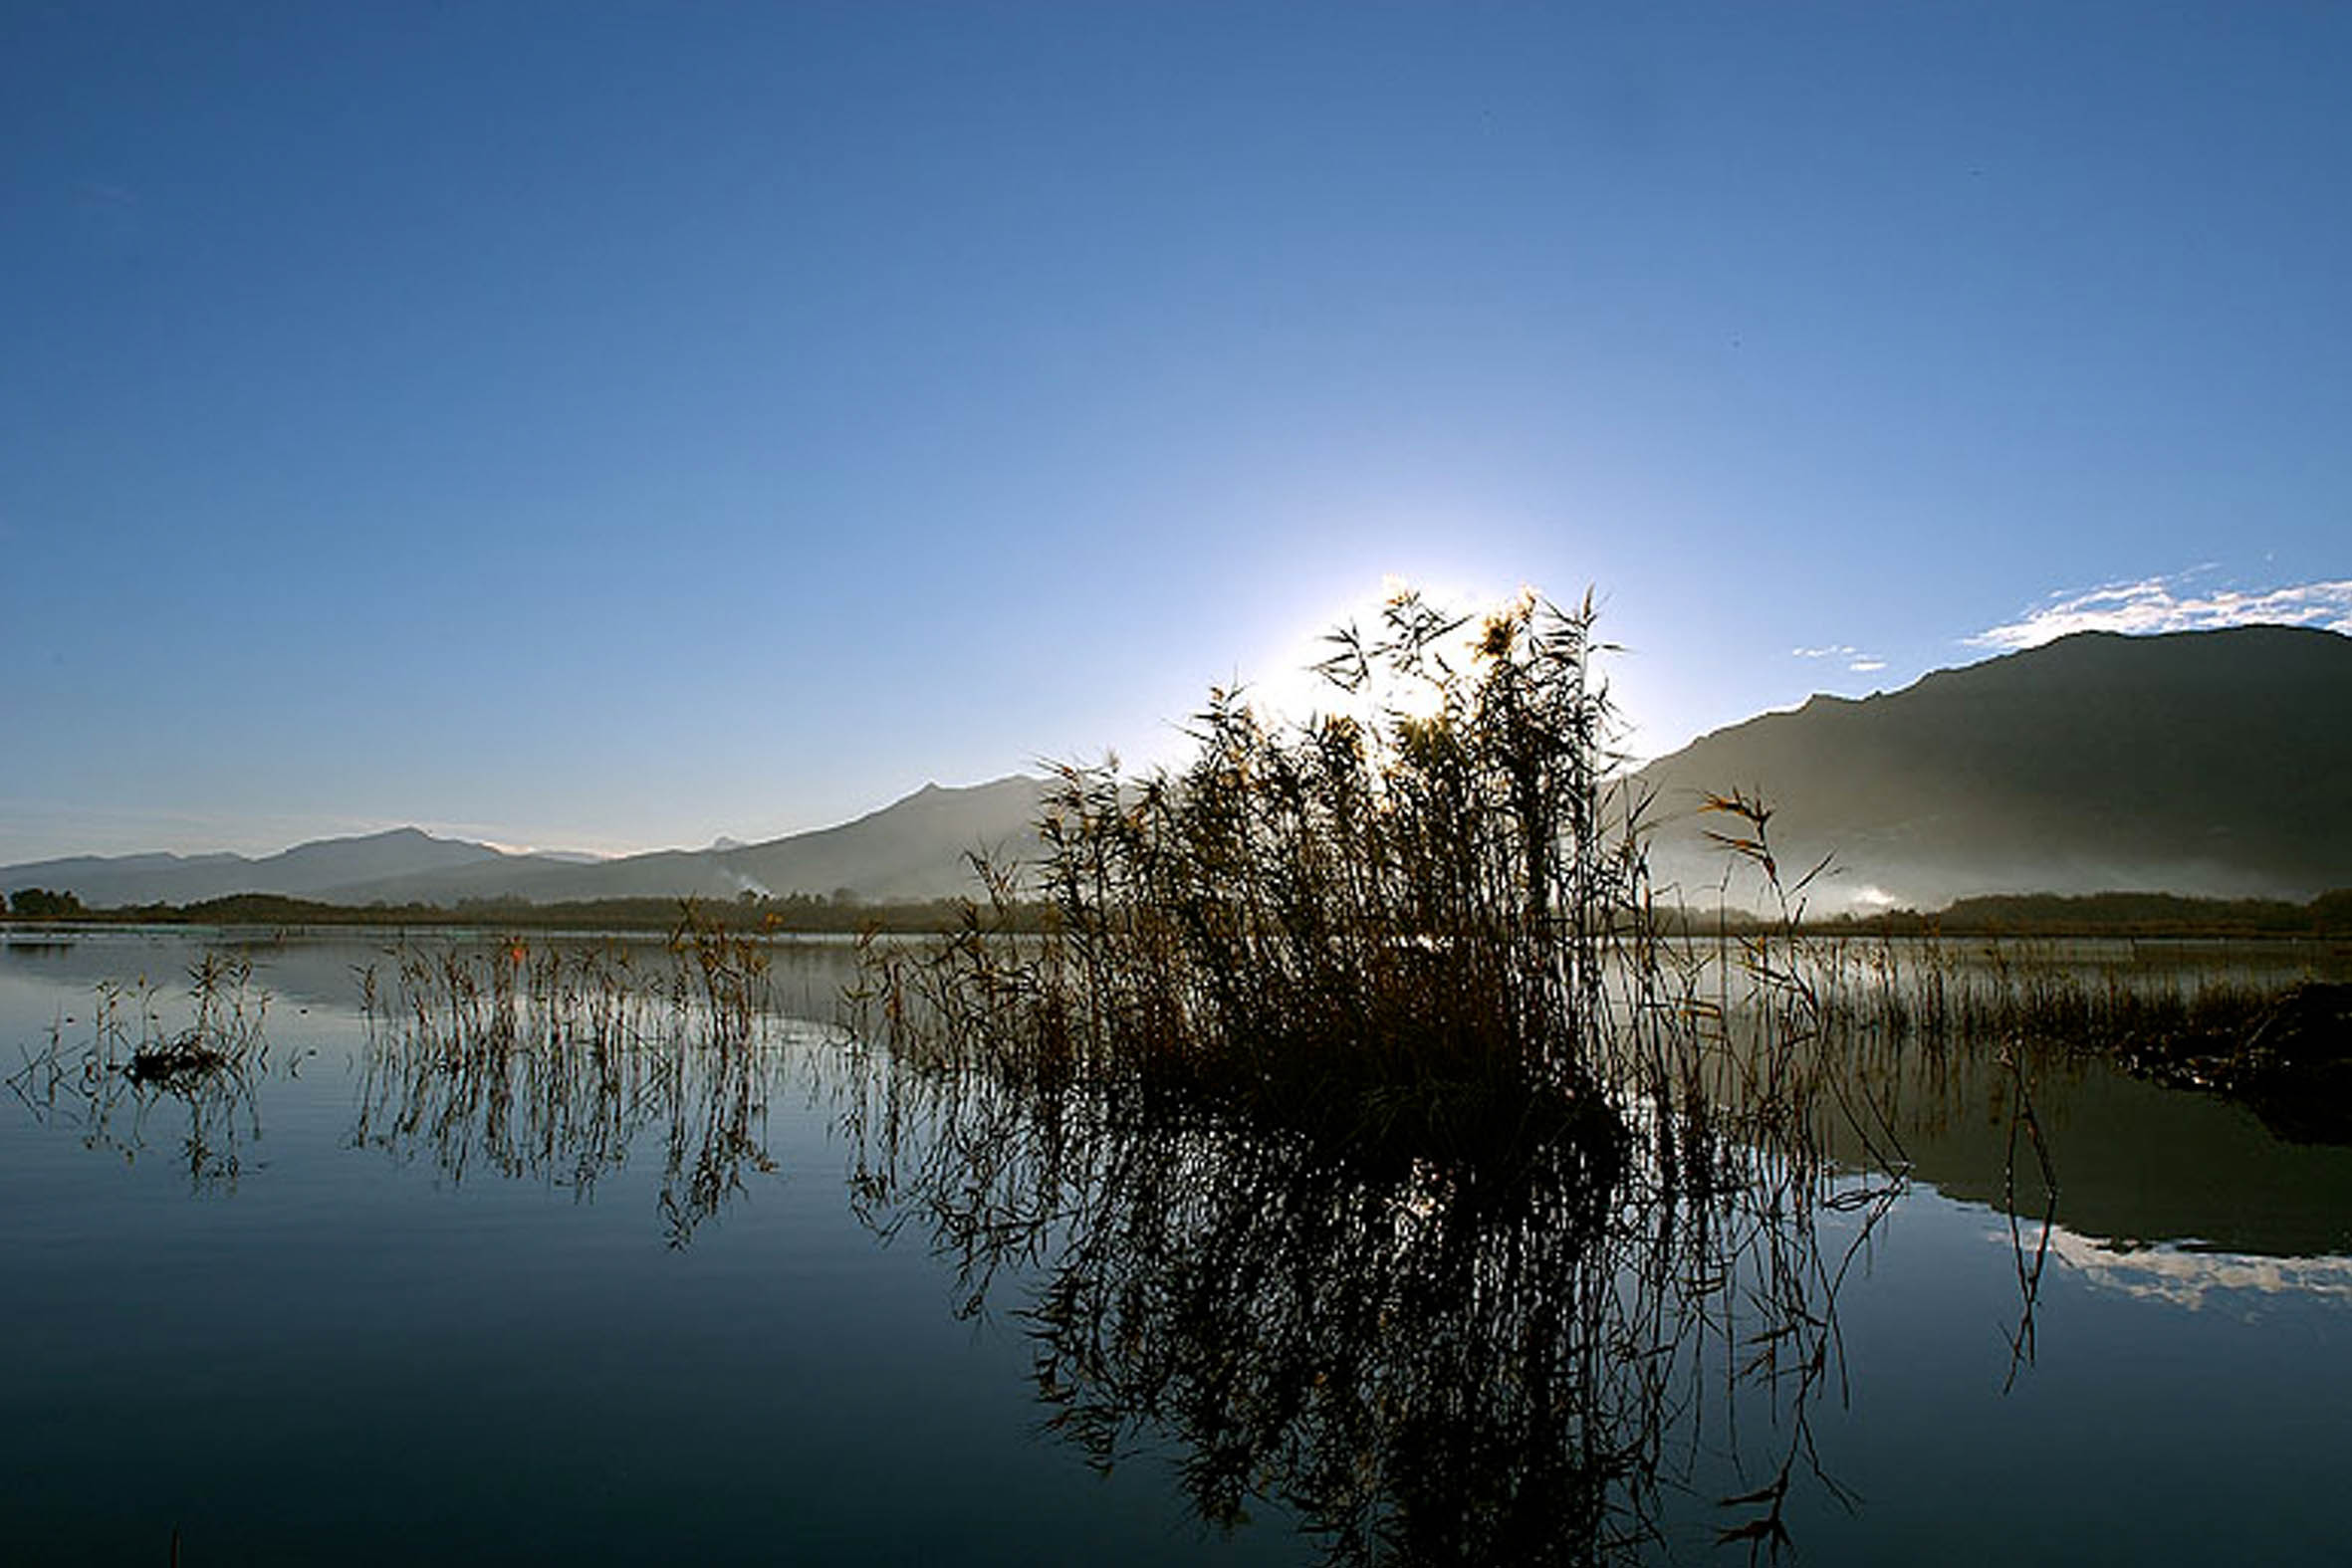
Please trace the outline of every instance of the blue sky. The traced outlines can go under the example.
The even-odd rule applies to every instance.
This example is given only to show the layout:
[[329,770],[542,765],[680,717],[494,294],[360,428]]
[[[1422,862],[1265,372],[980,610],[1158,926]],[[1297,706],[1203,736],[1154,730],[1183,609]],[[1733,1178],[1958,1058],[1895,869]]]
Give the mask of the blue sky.
[[972,783],[1058,756],[1162,757],[1211,682],[1270,679],[1317,630],[1399,578],[1466,595],[1598,590],[1633,749],[1649,754],[1812,691],[1889,688],[2073,624],[2188,625],[2260,616],[2352,627],[2352,9],[2314,6],[476,5],[19,4],[0,20],[0,595],[9,628],[0,862],[74,850],[246,848],[411,821],[509,844],[614,850],[764,836],[846,818],[928,782]]

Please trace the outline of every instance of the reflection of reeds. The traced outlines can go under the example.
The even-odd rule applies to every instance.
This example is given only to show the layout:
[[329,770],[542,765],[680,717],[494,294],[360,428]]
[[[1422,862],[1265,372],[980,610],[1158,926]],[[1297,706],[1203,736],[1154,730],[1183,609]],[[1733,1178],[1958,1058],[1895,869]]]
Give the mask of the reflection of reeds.
[[[1834,1296],[1857,1239],[1826,1244],[1823,1217],[1864,1232],[1900,1188],[1892,1136],[1824,1067],[1824,1005],[1796,939],[1798,884],[1781,923],[1709,957],[1669,939],[1650,902],[1636,803],[1611,805],[1601,780],[1608,707],[1586,670],[1592,617],[1528,599],[1487,620],[1466,657],[1445,651],[1460,628],[1409,595],[1392,603],[1377,641],[1346,630],[1328,670],[1344,687],[1392,694],[1380,711],[1278,731],[1223,693],[1198,720],[1199,758],[1176,778],[1065,768],[1042,825],[1052,918],[1035,938],[1010,934],[1010,878],[941,946],[874,949],[862,995],[865,1028],[888,1048],[861,1058],[847,1112],[860,1208],[885,1229],[920,1218],[977,1302],[1008,1265],[1047,1267],[1028,1309],[1053,1422],[1106,1464],[1147,1432],[1176,1434],[1192,1498],[1207,1518],[1230,1522],[1255,1492],[1295,1504],[1339,1561],[1575,1561],[1641,1545],[1655,1529],[1671,1442],[1693,1434],[1700,1366],[1765,1393],[1776,1434],[1762,1485],[1727,1499],[1726,1538],[1776,1548],[1792,1477],[1811,1460],[1808,1410],[1837,1383]],[[1730,846],[1777,890],[1763,808],[1737,795],[1716,801]],[[1874,1134],[1878,1179],[1835,1176],[1820,1135],[1830,1116]]]
[[1006,1278],[1017,1281],[1049,1424],[1103,1467],[1172,1438],[1185,1490],[1205,1520],[1231,1525],[1262,1495],[1294,1508],[1335,1563],[1559,1563],[1639,1556],[1658,1539],[1666,1500],[1704,1450],[1732,1449],[1749,1476],[1724,1501],[1725,1535],[1779,1545],[1792,1481],[1811,1470],[1810,1411],[1839,1386],[1835,1301],[1846,1263],[1894,1192],[1753,1144],[1714,1144],[1703,1184],[1658,1162],[1665,1141],[1645,1138],[1620,1162],[1568,1137],[1529,1147],[1510,1159],[1381,1168],[1332,1158],[1313,1136],[1224,1109],[1151,1097],[1116,1079],[1012,1080],[977,1062],[948,1065],[870,1047],[855,1055],[843,1099],[859,1211],[885,1232],[912,1223],[954,1266],[968,1311]]
[[97,986],[89,1038],[69,1049],[61,1023],[53,1028],[45,1050],[28,1056],[7,1083],[39,1118],[77,1124],[87,1147],[112,1149],[132,1160],[146,1148],[148,1119],[166,1102],[180,1107],[187,1117],[180,1145],[192,1188],[233,1188],[240,1170],[242,1142],[260,1134],[255,1082],[269,1067],[269,1047],[264,1031],[269,996],[253,985],[250,962],[208,950],[187,971],[188,1022],[176,1028],[164,1026],[164,991],[142,979],[131,985],[106,981]]
[[645,965],[624,945],[529,944],[519,937],[484,946],[397,950],[388,987],[370,970],[361,979],[369,1029],[352,1141],[406,1157],[422,1152],[454,1182],[484,1167],[509,1177],[540,1176],[586,1195],[647,1135],[658,1136],[663,1161],[659,1205],[672,1245],[681,1245],[744,1187],[743,1173],[775,1170],[763,1143],[768,1089],[775,1065],[766,984],[768,952],[757,940],[697,924],[689,915],[669,944],[666,965]]

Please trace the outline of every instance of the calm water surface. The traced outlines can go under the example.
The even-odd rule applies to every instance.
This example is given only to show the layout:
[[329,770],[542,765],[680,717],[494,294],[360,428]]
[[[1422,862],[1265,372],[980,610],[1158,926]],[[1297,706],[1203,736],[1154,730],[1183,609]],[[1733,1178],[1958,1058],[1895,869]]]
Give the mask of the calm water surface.
[[[419,1055],[360,1017],[357,966],[388,963],[374,945],[340,937],[249,946],[269,1049],[238,1085],[182,1093],[25,1072],[0,1100],[0,1276],[9,1351],[0,1396],[0,1556],[24,1562],[163,1562],[176,1528],[184,1562],[418,1561],[1317,1562],[1330,1548],[1291,1480],[1342,1439],[1427,1467],[1433,1497],[1523,1462],[1462,1446],[1455,1432],[1330,1437],[1354,1403],[1319,1370],[1282,1417],[1237,1434],[1235,1384],[1283,1361],[1249,1336],[1349,1320],[1326,1297],[1387,1266],[1380,1256],[1251,1299],[1294,1303],[1173,1326],[1203,1268],[1248,1272],[1252,1231],[1185,1186],[1242,1181],[1232,1147],[1127,1150],[1097,1174],[1160,1208],[1014,1230],[1004,1209],[958,1197],[1009,1179],[968,1146],[974,1118],[920,1107],[882,1119],[870,1061],[829,1020],[849,954],[825,944],[780,950],[773,978],[786,1009],[747,1054],[683,1046],[587,1077],[533,1068],[486,1083]],[[1961,1054],[1899,1061],[1882,1086],[1914,1176],[1854,1249],[1833,1299],[1838,1355],[1803,1413],[1817,1460],[1794,1469],[1783,1518],[1804,1562],[2340,1561],[2352,1545],[2339,1485],[2352,1441],[2352,1150],[2279,1143],[2246,1111],[2051,1058],[2027,1073],[2062,1185],[2022,1365],[2012,1349],[2023,1301],[2003,1193],[2012,1079]],[[1794,1430],[1788,1398],[1721,1375],[1756,1350],[1701,1337],[1668,1411],[1648,1413],[1656,1486],[1632,1560],[1746,1561],[1715,1535],[1755,1513],[1720,1501],[1770,1479]],[[0,1071],[90,1044],[102,986],[151,979],[162,1029],[179,1027],[201,936],[110,932],[0,947]],[[1820,1255],[1844,1262],[1868,1211],[1815,1214]],[[1255,1480],[1211,1523],[1197,1504],[1226,1458]],[[1154,1251],[1146,1232],[1233,1240],[1241,1251]],[[1304,1248],[1295,1214],[1265,1224],[1278,1248]],[[1573,1497],[1558,1523],[1566,1559],[1583,1554]],[[1606,1368],[1578,1387],[1625,1388]]]

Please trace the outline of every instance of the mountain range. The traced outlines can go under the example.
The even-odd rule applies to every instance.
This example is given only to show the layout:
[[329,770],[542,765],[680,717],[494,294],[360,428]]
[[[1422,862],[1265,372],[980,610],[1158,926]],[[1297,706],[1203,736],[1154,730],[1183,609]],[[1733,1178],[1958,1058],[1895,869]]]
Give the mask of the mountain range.
[[[1771,807],[1767,830],[1779,864],[1791,878],[1826,858],[1832,871],[1807,892],[1813,911],[1899,903],[1925,909],[1971,893],[2131,889],[2303,899],[2352,879],[2352,636],[2309,629],[2251,626],[2151,636],[2090,632],[1929,676],[1902,690],[1856,700],[1826,696],[1708,735],[1630,776],[1632,790],[1650,797],[1652,867],[1689,899],[1711,899],[1729,863],[1706,830],[1733,825],[1702,807],[1706,797],[1739,791]],[[276,893],[353,905],[520,898],[536,901],[848,893],[868,901],[920,900],[972,893],[971,852],[1018,860],[1036,854],[1041,780],[1017,775],[965,788],[931,785],[847,824],[771,840],[588,861],[566,855],[513,853],[408,829],[305,844],[275,855],[79,857],[0,867],[0,888],[71,891],[92,907],[198,901],[236,892]]]
[[364,836],[314,841],[259,859],[226,852],[189,856],[160,852],[111,857],[84,856],[32,862],[0,868],[0,889],[43,888],[74,893],[91,907],[159,902],[189,903],[241,892],[266,892],[337,901],[346,887],[385,878],[437,874],[471,866],[494,865],[516,858],[481,844],[436,837],[410,826]]
[[2352,883],[2352,637],[2309,628],[2245,626],[2149,636],[2084,631],[2029,650],[1928,675],[1904,690],[1857,700],[1826,696],[1711,734],[1641,770],[1637,782],[1653,793],[1652,865],[1690,894],[1720,884],[1726,857],[1703,836],[1736,824],[1700,808],[1707,794],[1740,790],[1771,807],[1766,830],[1785,877],[1795,878],[1827,856],[1832,868],[1809,898],[1816,911],[1893,902],[1926,909],[1972,893],[2154,890],[2211,896],[2303,898]]
[[1034,856],[1041,781],[1016,775],[987,784],[953,789],[933,784],[846,824],[747,845],[723,841],[703,850],[668,850],[588,862],[569,855],[508,853],[477,843],[435,837],[410,827],[359,837],[317,841],[271,856],[149,854],[59,859],[0,867],[0,890],[36,887],[73,892],[90,908],[154,903],[185,904],[237,892],[277,893],[340,904],[451,904],[470,899],[519,898],[539,902],[634,897],[735,898],[742,894],[850,894],[867,901],[914,901],[973,892],[969,853],[1016,859]]

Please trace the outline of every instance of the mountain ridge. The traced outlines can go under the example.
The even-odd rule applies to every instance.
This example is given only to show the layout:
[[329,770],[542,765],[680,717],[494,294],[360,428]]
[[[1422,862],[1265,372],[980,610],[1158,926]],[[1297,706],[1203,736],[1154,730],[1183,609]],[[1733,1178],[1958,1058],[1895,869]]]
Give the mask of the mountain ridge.
[[248,891],[315,897],[345,883],[382,874],[394,865],[412,871],[503,858],[498,850],[469,841],[436,837],[412,825],[370,833],[307,841],[265,856],[251,857],[223,851],[187,856],[160,850],[121,856],[71,856],[0,867],[0,888],[10,892],[33,886],[72,892],[93,907],[151,902],[190,902]]
[[744,894],[842,893],[869,901],[924,900],[977,891],[966,857],[971,852],[1018,856],[1035,853],[1034,824],[1044,781],[1015,774],[979,784],[949,787],[935,784],[841,824],[729,848],[669,849],[588,861],[542,853],[518,854],[405,826],[363,835],[308,841],[272,855],[142,853],[118,857],[73,856],[0,867],[0,892],[35,887],[73,893],[92,907],[194,902],[241,893],[281,894],[340,904],[449,904],[471,899],[519,898],[534,902],[641,896],[731,898]]
[[1722,855],[1706,851],[1698,807],[1706,794],[1743,789],[1774,810],[1768,825],[1781,863],[1801,871],[1826,855],[1845,875],[1822,892],[1924,905],[1978,893],[2159,889],[2230,896],[2306,897],[2352,880],[2352,737],[2329,716],[2352,712],[2352,637],[2306,627],[2246,626],[2146,636],[2084,631],[2032,649],[1931,673],[1901,690],[1852,699],[1821,697],[1709,734],[1632,776],[1664,807],[1652,851],[1657,868],[1684,886],[1709,887],[1721,877]]

